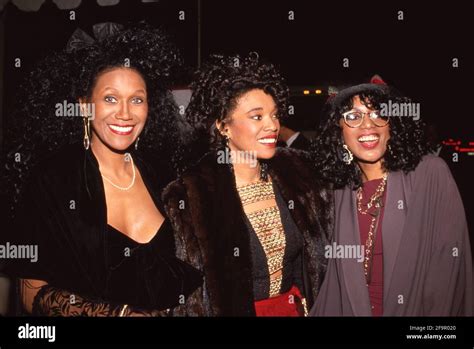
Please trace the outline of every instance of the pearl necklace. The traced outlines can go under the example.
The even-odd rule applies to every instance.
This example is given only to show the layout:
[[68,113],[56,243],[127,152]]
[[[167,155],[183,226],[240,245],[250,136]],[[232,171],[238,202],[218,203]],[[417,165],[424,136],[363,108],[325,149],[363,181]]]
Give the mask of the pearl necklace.
[[117,185],[114,183],[108,178],[101,173],[102,178],[104,179],[113,186],[118,189],[124,191],[126,191],[132,188],[135,183],[136,175],[136,173],[134,163],[131,154],[127,153],[126,156],[129,156],[131,160],[132,170],[132,180],[130,184],[126,187],[124,187]]

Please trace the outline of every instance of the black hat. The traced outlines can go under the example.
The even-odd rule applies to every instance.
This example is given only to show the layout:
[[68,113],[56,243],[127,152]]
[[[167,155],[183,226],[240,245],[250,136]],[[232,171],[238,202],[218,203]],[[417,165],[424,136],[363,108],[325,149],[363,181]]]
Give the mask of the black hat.
[[350,97],[357,95],[361,93],[373,92],[377,92],[388,93],[390,88],[386,85],[382,84],[367,83],[363,83],[365,84],[361,84],[349,87],[337,92],[337,91],[333,92],[333,95],[328,99],[327,103],[331,105],[332,109],[334,109],[342,104],[346,100]]
[[390,87],[383,82],[384,81],[375,83],[371,79],[371,83],[365,83],[357,85],[347,87],[339,90],[335,87],[329,87],[329,97],[322,111],[321,124],[323,124],[328,121],[330,115],[348,99],[354,96],[362,93],[379,92],[386,94],[390,94]]

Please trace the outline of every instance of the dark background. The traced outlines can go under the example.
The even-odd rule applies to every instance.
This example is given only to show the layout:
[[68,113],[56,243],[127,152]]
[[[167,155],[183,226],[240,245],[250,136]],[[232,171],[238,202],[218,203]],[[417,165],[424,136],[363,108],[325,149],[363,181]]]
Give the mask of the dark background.
[[[75,21],[69,19],[69,10],[59,10],[51,0],[47,0],[37,12],[24,12],[10,2],[2,9],[0,25],[1,53],[0,58],[3,89],[1,94],[0,143],[2,152],[9,149],[3,138],[4,130],[9,126],[8,111],[12,108],[19,83],[34,63],[52,50],[63,48],[74,30],[79,27],[92,35],[92,24],[111,21],[125,24],[142,20],[164,28],[182,50],[187,65],[193,70],[211,53],[245,53],[256,51],[264,58],[276,64],[282,71],[292,89],[292,103],[295,108],[295,127],[310,132],[318,125],[320,109],[327,97],[327,88],[329,84],[366,82],[375,73],[421,104],[421,116],[428,123],[430,132],[438,142],[450,139],[473,151],[458,152],[460,161],[452,162],[454,147],[444,145],[440,154],[448,163],[458,184],[464,202],[472,236],[474,229],[474,205],[472,179],[474,159],[474,130],[471,82],[474,76],[472,48],[474,30],[471,17],[474,12],[474,3],[452,1],[438,5],[426,2],[417,4],[406,2],[351,2],[347,4],[309,1],[262,1],[164,0],[147,3],[121,0],[118,5],[101,7],[94,1],[83,1],[75,11]],[[306,88],[322,88],[322,95],[303,96],[302,90]],[[13,67],[16,56],[22,59],[21,69]],[[350,68],[343,68],[342,61],[346,56],[350,61]],[[459,58],[459,68],[452,68],[452,58]],[[187,84],[190,75],[183,74],[181,85]],[[179,20],[179,11],[185,11],[185,21]],[[397,20],[399,10],[403,11],[404,21]],[[289,11],[294,11],[294,20],[289,20]]]

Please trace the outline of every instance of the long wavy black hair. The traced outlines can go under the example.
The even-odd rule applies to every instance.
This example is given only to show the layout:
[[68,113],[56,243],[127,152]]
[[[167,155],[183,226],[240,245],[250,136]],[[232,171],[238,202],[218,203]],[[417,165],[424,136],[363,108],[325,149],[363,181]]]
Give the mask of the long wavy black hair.
[[[339,123],[343,113],[353,108],[353,97],[358,95],[362,104],[381,110],[381,103],[411,103],[412,101],[393,88],[385,85],[363,84],[343,89],[334,97],[327,102],[323,109],[321,122],[318,131],[318,135],[311,147],[311,155],[318,172],[324,180],[334,184],[335,189],[348,185],[355,189],[360,187],[362,183],[362,173],[355,160],[349,165],[343,162],[344,155],[342,130]],[[433,149],[427,140],[424,131],[425,124],[420,117],[417,121],[413,117],[401,116],[391,116],[389,123],[390,138],[387,143],[387,150],[384,155],[382,161],[383,168],[388,171],[396,171],[401,170],[406,173],[413,170],[425,155]]]
[[212,55],[196,74],[191,84],[192,94],[190,102],[186,110],[186,120],[195,128],[195,139],[197,146],[197,158],[208,150],[214,150],[222,147],[225,141],[223,136],[215,126],[215,121],[228,122],[229,115],[236,106],[239,97],[253,89],[261,89],[266,93],[272,96],[278,109],[278,117],[286,117],[289,95],[289,90],[284,79],[274,65],[260,61],[258,53],[252,52],[246,56],[234,55],[229,56],[219,55]]
[[59,117],[55,115],[56,104],[65,101],[75,103],[81,98],[89,98],[100,74],[115,67],[128,67],[138,72],[146,83],[149,109],[147,122],[141,135],[138,150],[144,152],[151,153],[169,162],[178,163],[182,152],[180,127],[176,107],[168,88],[174,83],[173,78],[183,64],[178,50],[165,33],[144,23],[140,23],[106,37],[102,40],[76,49],[70,49],[52,53],[40,61],[28,75],[18,91],[17,100],[9,114],[11,121],[6,129],[4,163],[2,167],[3,191],[6,200],[10,201],[8,206],[13,209],[31,170],[42,158],[64,146],[83,141],[83,121],[81,117]]

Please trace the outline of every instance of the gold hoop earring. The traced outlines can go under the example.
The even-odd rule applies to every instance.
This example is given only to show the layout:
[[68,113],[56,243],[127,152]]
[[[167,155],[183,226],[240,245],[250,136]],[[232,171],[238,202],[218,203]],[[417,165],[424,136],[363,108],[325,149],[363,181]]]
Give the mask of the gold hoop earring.
[[347,154],[348,155],[344,154],[343,157],[343,161],[346,165],[350,165],[353,160],[353,154],[350,150],[346,144],[343,144],[343,148],[344,148]]

